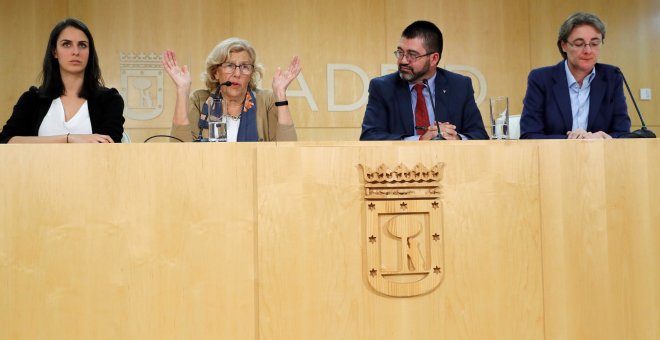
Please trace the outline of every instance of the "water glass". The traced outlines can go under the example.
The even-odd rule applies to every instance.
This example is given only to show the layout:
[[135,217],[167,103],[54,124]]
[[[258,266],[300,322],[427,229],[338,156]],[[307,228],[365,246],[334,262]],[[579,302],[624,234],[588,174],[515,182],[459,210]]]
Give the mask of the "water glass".
[[208,124],[209,133],[208,136],[208,142],[227,142],[227,130],[226,117],[222,116],[219,121],[209,121]]
[[497,97],[490,97],[490,114],[491,126],[492,130],[491,139],[509,139],[510,136],[509,131],[509,118],[508,101],[508,97],[504,96]]

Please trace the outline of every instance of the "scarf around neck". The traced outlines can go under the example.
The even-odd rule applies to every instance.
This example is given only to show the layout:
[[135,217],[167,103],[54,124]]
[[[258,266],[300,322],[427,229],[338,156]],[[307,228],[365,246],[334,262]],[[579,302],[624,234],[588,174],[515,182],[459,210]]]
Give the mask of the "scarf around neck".
[[[254,142],[259,141],[256,118],[257,114],[256,95],[249,87],[243,103],[243,107],[240,118],[240,123],[237,138],[237,142]],[[223,107],[222,103],[223,99],[221,94],[210,93],[209,97],[203,104],[198,126],[205,131],[205,135],[208,136],[208,122],[222,121],[224,119],[233,119],[223,113]],[[209,116],[209,107],[214,108]]]

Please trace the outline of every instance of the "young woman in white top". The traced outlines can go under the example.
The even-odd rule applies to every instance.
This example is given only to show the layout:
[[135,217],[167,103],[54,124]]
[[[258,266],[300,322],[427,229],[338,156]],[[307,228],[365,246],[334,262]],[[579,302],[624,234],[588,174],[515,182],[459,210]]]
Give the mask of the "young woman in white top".
[[12,115],[0,133],[0,143],[107,143],[120,142],[123,134],[123,100],[115,88],[109,89],[104,86],[92,36],[86,25],[77,19],[69,18],[58,23],[52,30],[45,53],[41,77],[42,81],[39,88],[32,87],[22,95],[14,107]]

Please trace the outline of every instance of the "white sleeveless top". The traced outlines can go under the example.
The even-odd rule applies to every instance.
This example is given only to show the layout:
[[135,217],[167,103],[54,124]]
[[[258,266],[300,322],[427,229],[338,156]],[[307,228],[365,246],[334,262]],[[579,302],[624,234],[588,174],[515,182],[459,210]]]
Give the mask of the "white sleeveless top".
[[92,130],[87,101],[83,103],[78,111],[69,121],[65,121],[65,112],[60,98],[56,98],[52,102],[50,107],[40,126],[38,133],[38,136],[44,136],[65,135],[69,133],[74,134],[92,134]]

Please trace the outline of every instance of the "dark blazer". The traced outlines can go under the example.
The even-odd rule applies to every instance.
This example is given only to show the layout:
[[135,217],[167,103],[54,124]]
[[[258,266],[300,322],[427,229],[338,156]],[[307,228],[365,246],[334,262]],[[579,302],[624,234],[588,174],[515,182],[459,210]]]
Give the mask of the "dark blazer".
[[[22,94],[14,108],[11,116],[0,133],[0,143],[7,143],[13,136],[37,136],[39,128],[51,105],[53,98],[40,97],[39,90],[35,87],[31,87],[29,90]],[[124,103],[122,98],[119,94],[116,89],[101,88],[92,98],[87,98],[90,120],[93,133],[99,134],[108,135],[117,143],[121,142],[123,131],[123,124],[125,120],[123,116]]]
[[[567,132],[572,130],[572,112],[564,61],[556,65],[532,70],[529,75],[526,95],[523,101],[524,106],[520,123],[521,139],[556,139],[567,138]],[[622,85],[623,81],[621,75],[616,72],[617,68],[611,65],[597,63],[595,67],[596,73],[591,83],[587,132],[594,132],[603,131],[614,138],[626,136],[630,132],[631,122],[627,112],[627,107]]]
[[[400,140],[405,137],[414,135],[414,119],[410,91],[408,82],[400,78],[398,72],[372,79],[369,86],[369,97],[363,122],[360,140]],[[471,139],[488,139],[481,115],[474,99],[474,93],[470,78],[438,68],[435,83],[435,111],[436,120],[442,122],[448,122],[456,126],[456,131]]]

